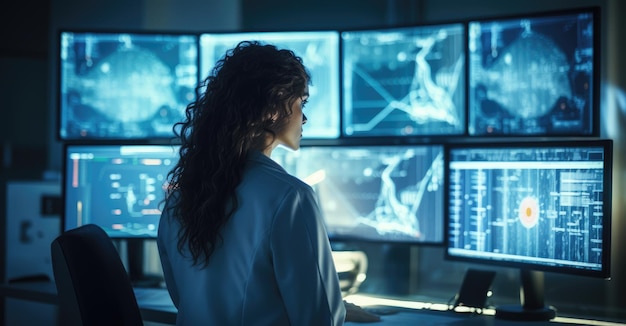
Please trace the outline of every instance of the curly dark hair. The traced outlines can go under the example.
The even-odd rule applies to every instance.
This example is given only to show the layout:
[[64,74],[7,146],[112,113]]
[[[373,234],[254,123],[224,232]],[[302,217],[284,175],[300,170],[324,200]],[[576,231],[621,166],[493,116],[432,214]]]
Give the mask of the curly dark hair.
[[239,207],[235,191],[241,180],[248,153],[252,150],[264,151],[267,146],[267,137],[274,137],[286,124],[293,103],[303,96],[310,81],[310,76],[301,59],[291,51],[255,41],[244,41],[226,53],[218,62],[207,78],[197,86],[198,99],[187,106],[184,121],[174,124],[174,133],[180,141],[179,160],[168,176],[169,185],[166,198],[176,193],[176,199],[169,207],[172,216],[180,222],[182,227],[178,235],[178,249],[182,254],[185,244],[189,250],[194,265],[208,266],[210,256],[222,241],[220,230]]

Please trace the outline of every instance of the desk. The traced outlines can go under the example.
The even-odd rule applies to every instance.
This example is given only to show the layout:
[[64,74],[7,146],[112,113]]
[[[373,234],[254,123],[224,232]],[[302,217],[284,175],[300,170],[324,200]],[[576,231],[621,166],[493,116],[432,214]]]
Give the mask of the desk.
[[[348,296],[345,300],[363,307],[374,306],[392,307],[398,311],[392,314],[382,316],[382,321],[371,325],[409,325],[413,326],[440,325],[460,326],[464,325],[473,326],[513,326],[532,325],[536,326],[581,325],[616,326],[626,324],[574,318],[569,318],[558,316],[553,320],[545,322],[537,322],[527,323],[494,319],[493,312],[486,309],[484,314],[480,315],[447,311],[445,305],[413,301],[392,299],[367,295],[356,294]],[[151,288],[136,288],[135,293],[141,313],[145,321],[157,322],[167,324],[175,324],[176,310],[166,290]],[[3,284],[0,290],[1,297],[7,297],[52,304],[58,304],[55,282],[26,282],[22,283]],[[365,325],[363,324],[349,322],[345,325]]]
[[[492,309],[483,309],[483,314],[478,314],[467,312],[457,312],[449,311],[447,304],[436,303],[414,300],[403,300],[369,295],[356,294],[346,297],[347,301],[366,308],[374,306],[392,307],[399,311],[395,314],[380,316],[384,321],[373,325],[410,325],[414,326],[437,325],[462,326],[466,325],[471,326],[522,326],[526,325],[535,326],[550,326],[567,325],[571,326],[584,325],[611,326],[626,325],[626,323],[623,323],[558,316],[550,321],[530,322],[511,321],[498,319],[494,318],[495,311]],[[362,324],[348,322],[347,325],[355,326]]]
[[[177,311],[165,289],[149,288],[136,288],[135,293],[137,300],[143,319],[147,321],[169,324],[175,324],[176,316]],[[57,292],[55,282],[42,281],[40,282],[20,282],[8,284],[3,284],[0,290],[0,294],[3,298],[7,297],[43,303],[54,304],[58,304]]]

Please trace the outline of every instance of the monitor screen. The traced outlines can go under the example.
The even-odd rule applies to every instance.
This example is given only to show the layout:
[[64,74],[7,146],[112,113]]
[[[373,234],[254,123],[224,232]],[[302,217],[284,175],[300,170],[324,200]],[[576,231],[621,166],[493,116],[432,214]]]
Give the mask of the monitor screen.
[[579,140],[575,141],[553,141],[518,143],[467,144],[451,145],[446,149],[446,216],[447,258],[534,270],[592,276],[606,278],[610,273],[612,142],[608,140]]
[[331,241],[353,240],[385,242],[443,244],[443,147],[439,145],[396,145],[392,146],[319,146],[303,147],[295,152],[284,149],[276,149],[271,156],[288,171],[313,187],[316,193],[323,212],[326,226]]
[[304,112],[308,119],[307,123],[303,127],[303,139],[333,139],[338,138],[340,132],[339,57],[339,35],[337,31],[288,31],[284,32],[230,33],[207,33],[200,35],[200,58],[201,78],[206,78],[213,68],[216,62],[223,57],[227,50],[233,48],[240,42],[246,40],[255,40],[291,50],[302,59],[311,76],[312,83],[309,87],[309,100]]
[[76,145],[66,144],[65,149],[63,230],[67,230],[86,224],[92,223],[101,226],[111,238],[156,238],[161,211],[161,202],[165,195],[164,188],[167,174],[177,161],[178,157],[177,147],[162,145]]
[[599,80],[599,19],[595,10],[583,10],[574,12],[471,21],[468,26],[469,131],[470,135],[597,135]]
[[465,109],[465,26],[460,24],[422,26],[341,32],[342,51],[341,58],[343,69],[343,134],[350,137],[428,135],[460,135],[465,133],[466,126]]
[[140,139],[173,138],[173,124],[182,119],[186,105],[195,99],[195,88],[198,82],[197,36],[172,34],[106,33],[61,31],[59,38],[59,137],[63,140]]

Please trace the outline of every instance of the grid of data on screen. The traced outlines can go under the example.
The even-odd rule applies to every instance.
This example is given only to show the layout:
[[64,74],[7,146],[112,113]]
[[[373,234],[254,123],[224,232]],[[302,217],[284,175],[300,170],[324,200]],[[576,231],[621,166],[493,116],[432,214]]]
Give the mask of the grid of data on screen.
[[361,137],[376,136],[447,135],[458,135],[465,133],[465,29],[463,24],[423,26],[356,31],[345,31],[341,33],[342,47],[343,79],[343,133],[347,136]]
[[81,225],[92,223],[99,225],[112,237],[117,238],[141,237],[148,238],[156,237],[162,206],[160,206],[165,194],[164,189],[167,174],[177,161],[176,147],[156,145],[68,145],[66,151],[66,163],[64,229],[68,230]]
[[348,146],[304,147],[296,152],[276,149],[273,158],[288,170],[287,171],[303,180],[314,188],[323,211],[330,238],[334,240],[349,239],[396,242],[443,243],[443,150],[441,145],[422,145],[420,146]]
[[594,62],[595,46],[594,15],[590,12],[549,16],[513,18],[470,22],[468,27],[469,57],[469,135],[589,135],[593,133],[594,106],[594,93],[598,90],[593,78],[598,72]]
[[186,105],[195,99],[195,88],[198,80],[197,61],[197,37],[192,35],[172,35],[117,33],[92,33],[62,32],[60,36],[60,122],[59,137],[64,140],[83,139],[131,139],[168,138],[173,136],[173,123],[181,120]]
[[257,41],[274,45],[291,50],[300,57],[311,75],[312,83],[309,87],[309,99],[304,112],[308,119],[307,123],[303,127],[303,139],[333,139],[339,136],[340,125],[339,52],[339,33],[335,31],[316,31],[293,32],[230,33],[219,34],[213,33],[200,35],[200,56],[201,78],[208,76],[215,64],[229,49],[233,48],[241,41]]
[[557,147],[518,148],[458,148],[450,150],[449,199],[448,251],[450,255],[494,261],[505,261],[550,266],[564,266],[579,269],[602,270],[603,254],[603,231],[605,219],[603,209],[605,185],[604,172],[604,153],[602,147],[586,147],[563,146]]

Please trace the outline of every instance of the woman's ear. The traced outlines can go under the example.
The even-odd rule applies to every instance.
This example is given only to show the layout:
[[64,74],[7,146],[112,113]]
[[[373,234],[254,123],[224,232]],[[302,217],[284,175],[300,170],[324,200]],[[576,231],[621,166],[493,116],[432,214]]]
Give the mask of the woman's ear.
[[277,121],[278,117],[278,113],[272,113],[274,114],[270,114],[269,119],[270,121],[271,119],[272,123],[275,123]]

